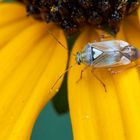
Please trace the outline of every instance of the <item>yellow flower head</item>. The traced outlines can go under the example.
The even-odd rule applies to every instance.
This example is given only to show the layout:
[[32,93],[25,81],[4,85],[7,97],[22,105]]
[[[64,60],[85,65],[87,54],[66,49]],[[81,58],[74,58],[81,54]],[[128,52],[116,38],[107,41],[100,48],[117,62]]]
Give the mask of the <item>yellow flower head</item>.
[[[92,27],[94,26],[106,29],[105,24],[107,24],[110,30],[115,33],[119,31],[115,38],[128,42],[137,48],[140,48],[139,38],[140,34],[140,7],[138,10],[137,14],[133,14],[126,17],[123,15],[128,15],[136,9],[138,3],[133,3],[126,5],[126,1],[120,2],[117,10],[120,10],[119,14],[123,13],[121,16],[114,12],[108,20],[104,16],[99,17],[96,12],[92,13],[89,20],[81,15],[81,11],[79,9],[79,13],[73,12],[72,19],[69,23],[69,17],[67,20],[63,20],[67,15],[62,14],[61,19],[57,13],[67,9],[57,8],[58,5],[52,1],[46,2],[47,5],[50,9],[50,11],[45,10],[41,3],[35,3],[35,1],[26,1],[26,5],[32,7],[28,7],[28,15],[32,14],[36,19],[28,17],[24,5],[17,3],[0,3],[0,11],[1,15],[0,22],[0,96],[1,100],[0,104],[0,140],[25,140],[30,139],[32,128],[38,115],[46,103],[53,97],[60,87],[66,68],[68,56],[66,38],[63,31],[58,27],[62,27],[67,34],[72,34],[82,29],[82,32],[74,44],[69,64],[71,67],[75,62],[75,57],[72,55],[81,50],[87,43],[100,40],[100,31]],[[74,65],[69,71],[68,76],[68,91],[70,112],[74,138],[76,140],[140,140],[140,94],[139,67],[130,68],[126,66],[127,70],[113,75],[106,69],[98,69],[94,71],[94,75],[91,71],[93,69],[90,67],[85,70],[82,75],[82,78],[77,82],[84,67],[84,65]],[[103,5],[104,11],[100,12],[102,13],[108,14],[112,9],[111,5],[105,1]],[[84,5],[81,1],[80,6],[86,10],[92,7],[92,3],[85,2]],[[41,21],[45,18],[49,22],[53,22],[57,19],[57,26],[52,23],[47,24]],[[119,17],[119,22],[114,22],[114,15]],[[96,6],[99,11],[102,10],[99,2]],[[90,20],[95,16],[99,18],[94,21]],[[123,20],[120,27],[120,16]],[[74,10],[77,8],[69,4]],[[79,25],[82,22],[86,27]],[[132,9],[131,4],[136,4]],[[102,83],[105,83],[106,91]],[[46,18],[46,13],[49,13]],[[90,27],[86,25],[91,24]]]

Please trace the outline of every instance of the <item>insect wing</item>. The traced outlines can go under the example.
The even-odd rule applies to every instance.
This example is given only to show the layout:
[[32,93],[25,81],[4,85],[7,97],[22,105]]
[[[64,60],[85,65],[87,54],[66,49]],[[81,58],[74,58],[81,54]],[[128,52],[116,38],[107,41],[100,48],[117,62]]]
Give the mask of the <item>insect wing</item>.
[[111,52],[104,53],[94,61],[93,66],[96,68],[101,68],[110,67],[114,67],[124,65],[126,65],[132,62],[126,57],[122,55],[124,54],[122,54],[118,51],[113,51]]
[[91,44],[93,47],[98,49],[104,52],[108,51],[112,52],[113,51],[119,51],[123,49],[125,47],[129,45],[127,42],[120,40],[109,40],[111,41],[107,41],[99,42],[91,43]]

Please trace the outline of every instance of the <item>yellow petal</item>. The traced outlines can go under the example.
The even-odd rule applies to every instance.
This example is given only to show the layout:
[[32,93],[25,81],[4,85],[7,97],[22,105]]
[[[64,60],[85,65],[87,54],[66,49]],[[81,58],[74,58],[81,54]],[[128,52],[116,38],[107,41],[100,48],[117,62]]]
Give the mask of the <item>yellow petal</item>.
[[44,106],[48,101],[58,90],[62,81],[62,77],[59,81],[55,86],[51,92],[50,90],[58,78],[64,71],[66,67],[67,61],[67,51],[62,47],[58,43],[46,30],[50,30],[58,39],[61,42],[66,46],[66,41],[63,32],[58,29],[52,25],[47,25],[43,23],[38,22],[30,24],[26,27],[27,23],[25,22],[25,28],[14,37],[8,42],[4,45],[0,51],[0,98],[2,99],[0,103],[0,140],[26,140],[30,138],[31,133],[33,125],[39,113]]
[[16,3],[0,3],[0,12],[1,16],[0,21],[0,26],[4,25],[9,24],[16,21],[17,20],[21,19],[26,17],[26,10],[24,6],[20,4]]
[[121,23],[120,29],[116,36],[117,39],[127,41],[124,33],[124,29],[122,24]]
[[[137,70],[137,68],[134,68],[121,73],[121,77],[120,75],[117,75],[113,76],[115,84],[117,84],[117,87],[118,97],[121,104],[120,105],[122,110],[122,114],[126,131],[126,138],[131,140],[136,139],[136,140],[140,139],[139,128],[140,130],[140,123],[139,119],[140,115],[140,107],[139,109],[140,104],[140,100],[139,88],[140,86],[139,73]],[[139,27],[140,22],[137,16],[135,15],[130,15],[132,16],[128,16],[123,22],[123,24],[122,26],[125,38],[126,39],[123,39],[135,46],[135,47],[140,48],[139,38],[140,34],[140,25]]]
[[124,33],[127,41],[133,45],[138,48],[140,48],[140,44],[139,40],[140,34],[140,20],[139,20],[137,15],[131,15],[129,16],[124,20],[123,25]]
[[139,77],[138,73],[136,69],[132,69],[130,70],[125,71],[127,72],[122,73],[119,75],[115,75],[114,78],[114,82],[117,88],[116,87],[119,103],[120,101],[120,105],[122,117],[125,133],[126,139],[134,140],[139,140],[140,138],[140,132],[139,134],[140,126],[140,119],[139,121],[140,115],[140,84]]
[[138,8],[138,16],[140,22],[140,8]]
[[[89,68],[83,72],[83,76],[81,80],[77,83],[76,81],[79,79],[81,70],[83,69],[84,65],[80,66],[76,66],[72,68],[69,72],[68,77],[68,87],[69,95],[70,113],[71,117],[74,136],[74,140],[83,140],[87,139],[92,140],[127,140],[125,139],[134,140],[139,140],[140,138],[139,132],[140,128],[140,120],[139,122],[140,114],[140,108],[139,110],[140,102],[139,94],[140,86],[138,75],[136,69],[130,69],[125,72],[120,73],[116,75],[112,75],[106,70],[96,70],[95,73],[106,85],[107,93],[103,86],[94,76],[91,71],[92,68]],[[89,29],[82,34],[77,41],[74,46],[73,52],[80,51],[83,47],[83,46],[89,42],[94,42],[92,41],[97,40],[98,36],[96,32]],[[72,55],[70,64],[76,63]],[[129,111],[131,114],[129,117]]]
[[6,43],[10,40],[14,38],[13,37],[17,36],[16,35],[27,27],[31,25],[31,24],[35,22],[32,18],[24,18],[26,19],[22,19],[15,22],[1,27],[0,30],[0,41],[1,39],[0,44],[0,48]]

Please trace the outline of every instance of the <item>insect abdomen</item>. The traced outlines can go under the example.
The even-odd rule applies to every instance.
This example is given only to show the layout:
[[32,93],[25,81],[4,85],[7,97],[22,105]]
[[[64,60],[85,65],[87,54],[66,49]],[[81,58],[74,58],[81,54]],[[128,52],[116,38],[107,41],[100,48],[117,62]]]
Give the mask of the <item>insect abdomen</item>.
[[125,47],[124,47],[122,51],[121,49],[121,51],[125,57],[127,57],[129,60],[134,61],[140,57],[140,53],[138,49],[130,45]]

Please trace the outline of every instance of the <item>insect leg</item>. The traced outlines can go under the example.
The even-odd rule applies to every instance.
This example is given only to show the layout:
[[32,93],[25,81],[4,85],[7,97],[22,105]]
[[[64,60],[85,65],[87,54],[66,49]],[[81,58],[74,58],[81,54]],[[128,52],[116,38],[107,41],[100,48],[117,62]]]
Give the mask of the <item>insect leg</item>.
[[91,71],[94,76],[103,86],[105,90],[106,93],[107,91],[106,86],[104,82],[95,74],[95,70],[94,67]]
[[128,67],[122,68],[124,69],[117,70],[113,70],[113,68],[109,68],[108,71],[110,71],[112,75],[113,74],[117,74],[125,71],[132,68],[139,67],[140,67],[140,65],[139,65],[135,63],[135,64]]
[[104,41],[105,39],[105,34],[102,30],[101,35],[101,41]]
[[77,83],[81,80],[83,76],[83,72],[90,66],[88,65],[86,65],[81,71],[80,76],[78,80],[75,82]]
[[108,38],[112,38],[112,36],[107,34],[106,36],[105,32],[102,31],[101,34],[101,39],[99,40],[104,41]]

